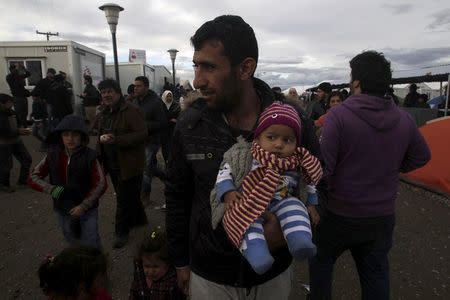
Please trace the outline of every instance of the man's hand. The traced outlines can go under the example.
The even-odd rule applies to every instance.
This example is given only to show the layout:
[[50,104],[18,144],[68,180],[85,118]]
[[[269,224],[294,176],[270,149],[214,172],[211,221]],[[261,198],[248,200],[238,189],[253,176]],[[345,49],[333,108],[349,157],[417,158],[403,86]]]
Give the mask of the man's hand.
[[76,206],[70,210],[69,213],[72,217],[77,218],[81,217],[85,212],[85,210],[80,206]]
[[230,191],[224,194],[224,202],[227,210],[235,206],[236,205],[238,205],[242,197],[242,196],[239,192],[235,191]]
[[266,211],[262,215],[265,221],[264,228],[264,235],[268,244],[269,249],[271,252],[280,248],[286,245],[286,241],[283,235],[280,224],[277,218],[273,213]]
[[100,138],[100,143],[105,144],[113,144],[115,141],[115,136],[113,134],[109,133],[107,134],[101,135]]
[[186,295],[189,295],[189,289],[190,273],[191,271],[189,266],[185,266],[187,267],[177,268],[176,269],[178,286],[182,292]]
[[311,225],[312,224],[314,228],[315,227],[320,223],[320,217],[319,213],[318,213],[315,205],[311,205],[307,207],[308,212],[310,216],[311,221]]
[[31,134],[32,130],[29,128],[18,128],[19,135],[27,135]]

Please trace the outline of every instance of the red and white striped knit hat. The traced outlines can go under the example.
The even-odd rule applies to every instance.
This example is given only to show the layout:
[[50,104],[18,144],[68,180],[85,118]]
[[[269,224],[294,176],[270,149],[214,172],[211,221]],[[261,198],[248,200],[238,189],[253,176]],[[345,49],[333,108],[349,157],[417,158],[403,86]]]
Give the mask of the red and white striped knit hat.
[[293,129],[295,133],[297,140],[297,146],[300,142],[301,122],[297,112],[291,105],[279,102],[275,102],[264,110],[260,116],[258,121],[258,125],[255,131],[255,138],[259,136],[263,131],[272,125],[285,125]]

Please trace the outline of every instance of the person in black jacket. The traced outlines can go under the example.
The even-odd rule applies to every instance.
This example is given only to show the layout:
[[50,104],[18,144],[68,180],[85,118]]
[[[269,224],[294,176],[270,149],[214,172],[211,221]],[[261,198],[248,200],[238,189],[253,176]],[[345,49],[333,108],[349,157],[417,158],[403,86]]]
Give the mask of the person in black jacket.
[[163,178],[164,176],[163,172],[158,169],[156,155],[161,145],[162,134],[166,131],[167,125],[167,115],[163,103],[156,93],[153,90],[149,89],[149,81],[147,77],[143,76],[139,76],[135,78],[134,86],[134,98],[132,102],[143,110],[148,131],[148,138],[145,150],[146,156],[146,166],[143,179],[141,193],[141,199],[146,203],[148,203],[151,191],[151,186],[152,176]]
[[317,88],[316,95],[316,99],[312,104],[312,108],[310,117],[313,121],[318,120],[321,116],[325,114],[328,108],[327,105],[328,98],[332,91],[331,83],[327,82],[321,82]]
[[[266,83],[254,77],[258,56],[258,48],[256,38],[252,28],[241,17],[228,15],[218,17],[202,25],[191,39],[195,51],[193,58],[195,74],[194,87],[201,91],[202,97],[198,99],[179,116],[174,132],[172,150],[165,190],[167,207],[166,226],[170,254],[177,269],[178,283],[185,293],[189,290],[192,299],[247,299],[288,299],[291,290],[290,269],[292,259],[276,218],[272,213],[264,213],[265,220],[264,233],[275,262],[267,273],[259,275],[254,272],[241,254],[228,239],[222,225],[213,231],[211,220],[210,193],[214,185],[224,153],[235,143],[239,135],[251,141],[256,122],[262,110],[274,101],[274,94]],[[319,147],[311,122],[305,120],[304,114],[299,114],[302,121],[301,145],[306,148],[314,155],[319,156]]]
[[6,94],[0,94],[0,191],[11,193],[15,191],[13,187],[10,184],[10,172],[13,166],[13,156],[19,161],[21,166],[18,182],[19,185],[26,185],[26,182],[32,160],[32,159],[23,142],[20,138],[20,135],[27,135],[32,132],[26,128],[19,128],[16,116],[16,112],[12,109],[13,105],[13,97]]
[[83,99],[83,105],[85,110],[86,118],[89,123],[89,127],[92,128],[96,117],[96,113],[97,107],[100,103],[100,94],[96,87],[93,85],[93,81],[91,76],[85,74],[84,81],[85,87],[83,93],[79,97]]
[[14,97],[14,108],[16,112],[19,126],[23,127],[27,127],[28,104],[27,97],[31,94],[25,87],[25,79],[30,76],[30,72],[25,69],[23,65],[18,67],[15,63],[9,67],[10,73],[6,76],[6,80],[10,88],[12,96]]
[[73,110],[71,102],[71,93],[64,84],[64,79],[62,75],[59,74],[54,76],[54,79],[51,83],[48,94],[47,99],[47,104],[49,104],[51,108],[51,115],[49,118],[49,126],[50,132],[53,131],[64,117],[73,113]]

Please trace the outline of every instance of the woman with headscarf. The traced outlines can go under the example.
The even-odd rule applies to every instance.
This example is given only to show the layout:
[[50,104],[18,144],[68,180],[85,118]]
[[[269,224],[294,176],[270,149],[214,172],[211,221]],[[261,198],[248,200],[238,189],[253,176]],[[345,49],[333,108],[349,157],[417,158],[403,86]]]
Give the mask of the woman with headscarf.
[[181,110],[179,103],[175,101],[172,92],[167,90],[162,93],[162,100],[165,105],[167,116],[168,121],[168,125],[166,133],[162,135],[162,152],[164,160],[167,166],[168,161],[172,143],[172,137],[175,126],[179,115]]

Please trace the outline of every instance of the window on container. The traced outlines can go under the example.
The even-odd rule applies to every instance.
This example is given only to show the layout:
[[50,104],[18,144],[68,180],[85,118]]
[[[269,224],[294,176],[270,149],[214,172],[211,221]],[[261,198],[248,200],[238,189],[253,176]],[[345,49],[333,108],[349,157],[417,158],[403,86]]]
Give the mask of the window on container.
[[43,63],[42,60],[36,60],[31,59],[27,60],[9,60],[8,63],[9,66],[14,65],[19,68],[19,73],[24,73],[26,68],[30,73],[30,76],[26,78],[26,86],[35,86],[39,80],[43,79],[42,72],[42,67]]

